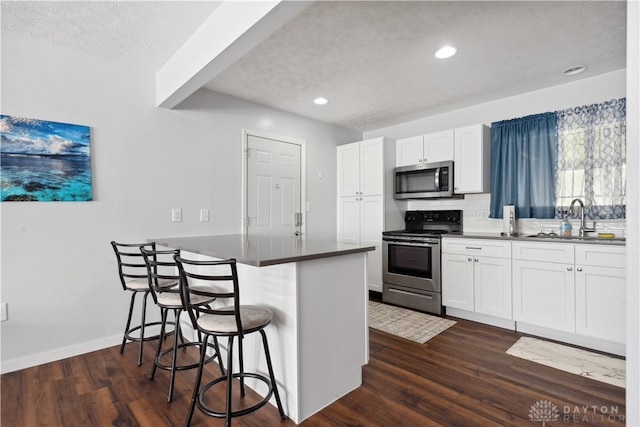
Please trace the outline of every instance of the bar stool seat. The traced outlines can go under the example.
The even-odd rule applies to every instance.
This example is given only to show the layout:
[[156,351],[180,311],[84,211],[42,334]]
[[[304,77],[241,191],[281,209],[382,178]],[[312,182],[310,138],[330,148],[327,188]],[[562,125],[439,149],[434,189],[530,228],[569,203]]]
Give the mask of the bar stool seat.
[[[212,417],[225,418],[225,425],[229,427],[233,417],[241,416],[257,410],[266,404],[273,395],[282,420],[285,416],[273,370],[267,337],[264,329],[273,321],[273,313],[269,308],[255,305],[241,305],[236,260],[209,261],[191,260],[176,255],[175,259],[180,273],[180,290],[189,308],[188,312],[194,328],[204,334],[205,344],[209,337],[228,337],[227,356],[227,368],[226,373],[202,385],[203,366],[206,358],[206,346],[201,347],[200,360],[190,406],[185,423],[185,427],[189,426],[196,406],[204,413]],[[253,332],[260,332],[268,371],[268,376],[255,372],[245,372],[244,364],[243,338]],[[227,283],[226,291],[211,291],[206,293],[219,299],[232,299],[233,304],[222,307],[206,308],[194,306],[190,296],[192,292],[192,282],[197,281]],[[267,391],[260,401],[246,405],[240,409],[232,410],[232,390],[234,380],[239,380],[241,399],[245,396],[245,378],[251,378],[266,384]],[[223,410],[214,409],[205,403],[205,395],[210,388],[222,382],[226,383],[226,402]],[[237,336],[239,369],[234,374],[233,367],[234,340]]]

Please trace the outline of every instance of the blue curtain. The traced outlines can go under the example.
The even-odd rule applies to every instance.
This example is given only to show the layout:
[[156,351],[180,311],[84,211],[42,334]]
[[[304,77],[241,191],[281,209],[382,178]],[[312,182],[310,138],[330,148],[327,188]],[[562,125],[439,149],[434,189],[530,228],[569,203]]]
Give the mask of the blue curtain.
[[491,187],[490,218],[502,218],[503,205],[516,205],[516,218],[553,218],[555,211],[555,170],[557,158],[556,113],[543,113],[520,118],[492,123],[491,134]]

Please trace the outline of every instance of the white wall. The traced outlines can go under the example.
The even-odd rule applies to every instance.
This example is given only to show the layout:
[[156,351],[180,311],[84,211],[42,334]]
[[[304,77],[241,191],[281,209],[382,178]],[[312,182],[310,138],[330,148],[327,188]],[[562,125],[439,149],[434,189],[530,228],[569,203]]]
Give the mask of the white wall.
[[[1,273],[0,300],[9,304],[9,321],[0,324],[2,373],[115,344],[120,340],[130,296],[122,290],[117,280],[115,261],[109,242],[113,240],[136,242],[161,236],[239,233],[241,229],[241,152],[243,128],[306,141],[307,167],[307,199],[312,206],[307,219],[308,236],[335,236],[336,188],[335,146],[360,139],[361,134],[202,89],[173,111],[155,108],[155,86],[153,76],[108,62],[2,32],[2,114],[87,125],[91,127],[91,140],[94,202],[1,202]],[[178,207],[183,209],[183,223],[171,223],[170,210]],[[199,223],[200,208],[210,208],[210,223]]]
[[[493,122],[546,112],[611,100],[626,97],[626,70],[621,70],[605,74],[531,92],[428,117],[397,125],[370,131],[364,133],[365,138],[384,136],[396,139],[481,123],[489,125]],[[446,200],[412,201],[408,203],[408,209],[463,209],[463,223],[465,231],[475,231],[498,232],[502,231],[502,220],[488,219],[490,195],[486,194],[466,195],[464,200]],[[519,220],[519,226],[525,231],[536,232],[542,230],[550,230],[557,226],[553,221]],[[606,229],[622,235],[625,231],[625,221],[598,221],[598,229]]]
[[627,343],[626,420],[628,426],[640,426],[640,312],[638,308],[640,304],[640,292],[638,284],[640,283],[640,219],[640,147],[638,143],[640,139],[640,1],[628,1],[627,6],[627,140],[627,171],[628,209],[627,274]]

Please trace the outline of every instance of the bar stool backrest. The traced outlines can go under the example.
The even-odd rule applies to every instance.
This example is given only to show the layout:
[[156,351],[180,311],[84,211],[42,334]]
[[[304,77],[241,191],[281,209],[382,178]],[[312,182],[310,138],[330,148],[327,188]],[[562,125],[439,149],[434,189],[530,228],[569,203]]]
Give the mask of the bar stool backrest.
[[179,249],[157,250],[151,250],[141,245],[140,251],[146,264],[149,285],[153,299],[157,304],[157,294],[165,292],[170,293],[180,293],[179,288],[174,286],[179,282],[179,276],[176,262],[174,257],[181,254]]
[[[235,316],[237,331],[234,335],[244,336],[240,314],[240,303],[239,284],[235,259],[223,260],[188,260],[176,254],[175,259],[178,266],[180,281],[180,289],[184,307],[188,307],[188,311],[193,327],[197,330],[197,319],[200,313],[224,316]],[[190,298],[192,294],[221,299],[233,299],[233,309],[222,309],[205,307],[190,303]],[[210,287],[200,286],[194,287],[197,281],[216,285]],[[227,286],[218,286],[227,282]]]
[[156,246],[155,242],[145,243],[121,243],[110,241],[117,259],[118,267],[118,273],[122,284],[123,290],[127,290],[126,282],[133,280],[147,279],[148,275],[147,267],[141,252],[141,248],[155,250]]

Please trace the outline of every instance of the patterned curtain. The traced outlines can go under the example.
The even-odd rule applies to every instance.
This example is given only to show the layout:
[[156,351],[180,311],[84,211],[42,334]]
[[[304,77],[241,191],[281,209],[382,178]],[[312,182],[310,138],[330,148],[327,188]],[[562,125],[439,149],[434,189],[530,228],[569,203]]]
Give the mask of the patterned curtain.
[[556,114],[550,112],[492,123],[491,132],[491,179],[490,218],[503,218],[503,205],[515,205],[517,218],[553,218],[555,211],[555,192],[554,173],[557,161],[556,126]]
[[560,218],[563,211],[567,211],[572,200],[576,198],[582,199],[585,205],[585,216],[591,220],[600,219],[625,218],[626,174],[626,98],[603,103],[577,107],[556,112],[557,116],[557,131],[558,153],[555,178],[556,186],[556,218]]

